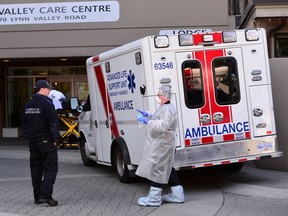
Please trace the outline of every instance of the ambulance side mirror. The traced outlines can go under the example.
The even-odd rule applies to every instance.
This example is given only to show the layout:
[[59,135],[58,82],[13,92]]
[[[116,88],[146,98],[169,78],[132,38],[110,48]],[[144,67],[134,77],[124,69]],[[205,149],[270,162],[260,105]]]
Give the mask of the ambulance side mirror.
[[145,94],[146,90],[146,86],[145,85],[141,85],[140,88],[140,92],[143,96]]

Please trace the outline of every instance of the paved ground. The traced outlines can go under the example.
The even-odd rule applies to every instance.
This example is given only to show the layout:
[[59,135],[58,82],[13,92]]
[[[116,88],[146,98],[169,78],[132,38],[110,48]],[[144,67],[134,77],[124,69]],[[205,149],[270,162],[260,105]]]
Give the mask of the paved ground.
[[135,201],[140,196],[147,192],[147,187],[145,183],[133,184],[121,184],[115,175],[111,168],[102,166],[90,168],[84,167],[81,161],[78,150],[59,149],[59,174],[54,189],[54,198],[59,201],[59,206],[54,208],[45,204],[39,205],[34,205],[32,194],[32,190],[29,167],[29,155],[27,146],[11,143],[14,147],[7,145],[2,145],[0,156],[1,160],[0,195],[0,212],[5,212],[23,215],[117,215],[146,215],[156,208],[145,208],[138,206]]
[[[80,159],[80,155],[78,149],[59,149],[59,172],[54,190],[54,198],[59,201],[59,206],[50,208],[47,204],[34,205],[33,200],[29,166],[29,155],[27,143],[21,140],[1,140],[0,142],[0,216],[13,216],[17,215],[36,216],[85,216],[93,215],[112,216],[135,215],[164,216],[184,215],[203,216],[253,216],[268,216],[272,215],[281,216],[286,216],[288,211],[288,189],[288,173],[284,172],[256,169],[253,163],[246,164],[240,173],[221,173],[209,170],[185,171],[178,173],[185,190],[186,202],[182,204],[164,204],[158,208],[137,206],[137,198],[147,194],[149,187],[148,183],[144,181],[131,184],[121,184],[110,167],[98,166],[90,168],[83,165]],[[165,188],[164,193],[169,192]]]

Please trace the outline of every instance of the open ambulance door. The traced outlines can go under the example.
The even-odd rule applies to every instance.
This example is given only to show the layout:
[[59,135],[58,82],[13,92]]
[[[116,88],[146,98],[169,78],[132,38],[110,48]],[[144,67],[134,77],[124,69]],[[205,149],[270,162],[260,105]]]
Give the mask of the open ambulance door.
[[87,68],[89,87],[89,98],[90,102],[91,110],[81,113],[79,117],[79,121],[83,128],[84,128],[83,133],[85,133],[81,135],[80,144],[79,146],[81,155],[84,165],[89,166],[94,166],[96,161],[97,163],[102,160],[101,140],[99,128],[99,113],[102,113],[103,107],[101,110],[99,103],[100,99],[98,82],[96,78],[96,73],[97,69],[96,68],[101,66],[89,65]]
[[[96,129],[97,130],[95,134],[99,135],[99,142],[96,147],[98,154],[98,160],[101,163],[110,163],[111,161],[110,153],[111,143],[113,139],[112,134],[115,124],[115,120],[113,119],[111,103],[109,100],[105,76],[103,73],[106,73],[103,65],[98,65],[94,67],[95,77],[95,86],[94,86],[96,94],[97,101],[96,102],[96,108],[97,112],[93,120],[95,121]],[[119,131],[115,130],[113,131],[116,133]]]

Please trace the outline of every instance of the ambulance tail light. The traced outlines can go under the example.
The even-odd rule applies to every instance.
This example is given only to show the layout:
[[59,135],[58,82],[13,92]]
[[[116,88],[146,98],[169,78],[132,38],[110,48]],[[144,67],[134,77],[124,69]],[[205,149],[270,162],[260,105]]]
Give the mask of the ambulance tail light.
[[224,31],[222,32],[223,42],[226,43],[236,42],[237,40],[236,36],[236,32],[234,31]]
[[169,47],[169,39],[167,35],[161,35],[159,36],[155,36],[154,39],[154,43],[156,48],[164,48]]
[[253,29],[251,30],[246,30],[245,32],[245,36],[247,41],[255,41],[259,40],[259,33],[257,29]]
[[192,34],[180,34],[179,36],[178,34],[179,40],[179,45],[182,46],[192,46],[193,44],[193,38]]

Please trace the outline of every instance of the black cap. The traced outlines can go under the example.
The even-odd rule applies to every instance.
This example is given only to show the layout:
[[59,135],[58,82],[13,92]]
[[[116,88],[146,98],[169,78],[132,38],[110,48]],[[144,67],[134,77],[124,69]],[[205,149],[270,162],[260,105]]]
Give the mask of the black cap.
[[34,85],[34,89],[47,88],[51,90],[52,89],[54,88],[50,85],[49,84],[46,80],[39,80],[37,81],[36,81]]

